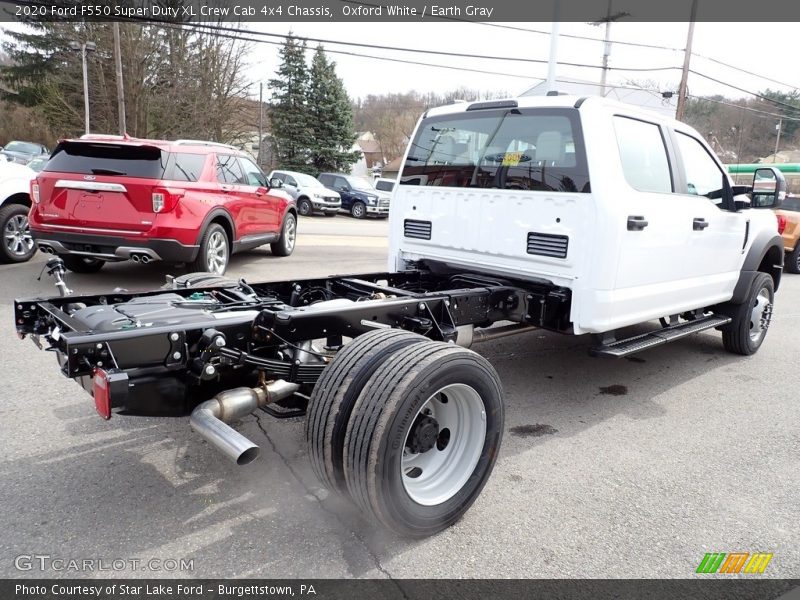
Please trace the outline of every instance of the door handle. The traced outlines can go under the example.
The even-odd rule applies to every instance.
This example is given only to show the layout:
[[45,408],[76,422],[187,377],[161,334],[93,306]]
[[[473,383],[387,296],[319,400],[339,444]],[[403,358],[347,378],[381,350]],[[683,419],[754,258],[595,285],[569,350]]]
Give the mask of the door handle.
[[630,231],[640,231],[647,227],[649,223],[643,216],[628,216],[627,223],[627,229]]
[[232,191],[232,186],[228,185],[221,185],[221,190],[226,193]]
[[701,231],[708,227],[709,223],[703,218],[693,218],[693,230],[697,231]]

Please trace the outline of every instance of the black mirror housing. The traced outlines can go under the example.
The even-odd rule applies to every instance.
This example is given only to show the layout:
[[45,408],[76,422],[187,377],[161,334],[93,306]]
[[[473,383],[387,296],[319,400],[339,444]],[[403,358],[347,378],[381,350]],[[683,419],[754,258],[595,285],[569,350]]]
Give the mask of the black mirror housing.
[[751,197],[750,208],[759,209],[763,208],[772,209],[779,208],[786,196],[787,185],[785,178],[779,169],[772,167],[757,168],[754,173]]
[[269,187],[272,188],[282,188],[283,186],[283,181],[277,178],[273,178],[269,180]]

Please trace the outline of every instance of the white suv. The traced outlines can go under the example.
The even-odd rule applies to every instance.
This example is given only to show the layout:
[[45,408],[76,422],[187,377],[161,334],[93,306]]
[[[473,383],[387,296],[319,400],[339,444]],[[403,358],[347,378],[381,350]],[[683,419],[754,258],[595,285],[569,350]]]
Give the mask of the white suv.
[[316,212],[329,216],[335,216],[341,207],[341,199],[338,193],[326,187],[315,178],[307,174],[292,171],[274,170],[269,174],[268,180],[275,178],[283,182],[284,190],[292,196],[296,201],[299,214],[303,216],[309,216]]

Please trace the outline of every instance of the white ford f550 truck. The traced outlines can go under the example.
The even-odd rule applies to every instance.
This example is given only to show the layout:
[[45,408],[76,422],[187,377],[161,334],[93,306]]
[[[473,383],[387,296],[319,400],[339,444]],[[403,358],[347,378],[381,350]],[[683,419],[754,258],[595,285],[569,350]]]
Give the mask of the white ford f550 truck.
[[[743,356],[756,352],[766,337],[782,269],[783,249],[774,212],[786,193],[781,173],[767,167],[756,172],[753,186],[735,186],[700,134],[684,124],[597,97],[581,98],[557,95],[451,105],[427,111],[420,120],[408,148],[392,199],[388,272],[258,283],[193,273],[173,279],[165,289],[75,297],[67,288],[59,258],[47,262],[61,292],[61,297],[15,301],[16,332],[55,352],[63,374],[78,381],[93,397],[97,412],[106,420],[115,414],[189,414],[192,427],[231,460],[244,465],[257,457],[259,448],[229,425],[259,409],[277,417],[306,417],[306,437],[313,468],[325,486],[346,496],[383,525],[405,536],[427,536],[450,526],[470,507],[484,486],[496,461],[505,424],[500,378],[487,360],[468,348],[477,342],[540,328],[587,337],[587,348],[595,355],[623,356],[709,329],[720,330],[724,349]],[[638,325],[632,337],[623,328]]]

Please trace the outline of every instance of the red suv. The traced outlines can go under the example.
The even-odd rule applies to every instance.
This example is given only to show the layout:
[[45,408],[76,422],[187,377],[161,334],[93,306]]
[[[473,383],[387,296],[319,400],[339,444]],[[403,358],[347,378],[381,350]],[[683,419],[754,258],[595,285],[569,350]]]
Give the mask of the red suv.
[[31,185],[32,206],[29,217],[31,233],[41,251],[61,256],[69,270],[84,273],[98,271],[106,261],[131,260],[142,263],[160,260],[190,264],[193,270],[224,274],[232,253],[270,243],[273,255],[286,256],[293,252],[296,236],[296,207],[292,197],[280,188],[280,181],[268,182],[263,172],[247,155],[232,147],[208,142],[181,140],[175,142],[105,136],[85,136],[81,139],[60,141],[47,164]]

